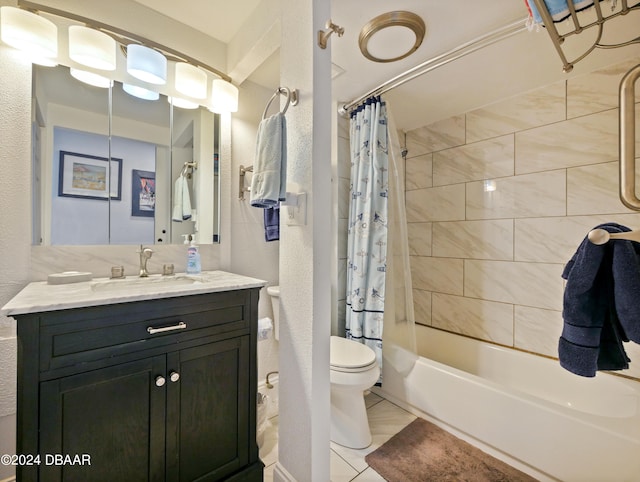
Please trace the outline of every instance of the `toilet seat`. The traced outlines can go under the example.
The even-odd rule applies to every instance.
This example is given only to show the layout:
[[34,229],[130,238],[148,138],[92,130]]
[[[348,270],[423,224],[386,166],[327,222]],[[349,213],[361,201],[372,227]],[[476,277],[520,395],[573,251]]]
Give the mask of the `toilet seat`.
[[330,369],[336,371],[352,373],[358,373],[366,371],[374,367],[377,364],[375,352],[369,347],[355,341],[335,336],[331,336],[330,345]]

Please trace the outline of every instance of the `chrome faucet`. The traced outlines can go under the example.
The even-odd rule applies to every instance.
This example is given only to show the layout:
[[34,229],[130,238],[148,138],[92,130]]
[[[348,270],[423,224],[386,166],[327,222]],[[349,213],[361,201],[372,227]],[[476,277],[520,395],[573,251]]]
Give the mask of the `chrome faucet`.
[[140,250],[138,251],[140,258],[140,272],[139,277],[148,277],[147,266],[147,260],[152,257],[153,251],[152,249],[143,247],[143,245],[140,245]]

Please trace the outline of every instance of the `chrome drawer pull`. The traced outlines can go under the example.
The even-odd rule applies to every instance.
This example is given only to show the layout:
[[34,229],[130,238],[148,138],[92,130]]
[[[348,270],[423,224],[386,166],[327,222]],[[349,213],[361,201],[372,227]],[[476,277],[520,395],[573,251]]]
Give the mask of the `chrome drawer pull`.
[[165,332],[170,331],[183,329],[187,328],[187,324],[183,322],[179,322],[178,324],[171,326],[164,327],[158,328],[151,327],[151,326],[147,327],[147,330],[149,334],[153,334]]

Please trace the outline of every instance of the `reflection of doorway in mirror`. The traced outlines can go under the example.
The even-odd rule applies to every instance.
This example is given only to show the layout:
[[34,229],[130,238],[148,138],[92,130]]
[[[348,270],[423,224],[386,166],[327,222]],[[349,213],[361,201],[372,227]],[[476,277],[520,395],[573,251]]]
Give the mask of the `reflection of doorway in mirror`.
[[[98,201],[89,193],[97,193],[90,187],[95,185],[94,178],[86,169],[82,170],[81,180],[76,176],[76,183],[81,182],[83,187],[71,187],[55,186],[53,191],[51,217],[51,245],[130,244],[152,244],[154,240],[154,212],[151,208],[150,183],[145,187],[147,191],[145,204],[146,214],[132,216],[132,208],[135,203],[130,186],[134,186],[133,171],[141,172],[146,181],[153,181],[153,202],[155,206],[155,176],[154,178],[156,145],[122,137],[112,136],[109,150],[109,137],[73,129],[54,127],[53,150],[55,156],[82,147],[83,157],[72,156],[74,163],[64,163],[71,165],[98,163],[100,158],[107,159],[110,150],[112,162],[117,160],[119,169],[111,169],[111,179],[119,170],[118,180],[111,187],[111,197],[110,202]],[[59,165],[55,162],[52,167],[54,180],[67,178],[60,175]],[[62,187],[66,195],[58,196],[59,187]],[[123,187],[113,191],[118,184]]]

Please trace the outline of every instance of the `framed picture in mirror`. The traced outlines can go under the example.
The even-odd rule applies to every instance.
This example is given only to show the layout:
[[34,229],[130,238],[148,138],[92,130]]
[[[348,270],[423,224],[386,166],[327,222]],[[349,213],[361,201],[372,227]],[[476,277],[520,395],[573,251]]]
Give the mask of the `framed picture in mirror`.
[[155,186],[155,172],[138,170],[132,170],[132,216],[149,217],[154,217],[155,213],[155,195],[156,191]]
[[109,158],[67,151],[60,151],[59,162],[60,162],[59,171],[58,196],[103,200],[121,200],[122,164],[122,159],[112,158],[109,165]]

